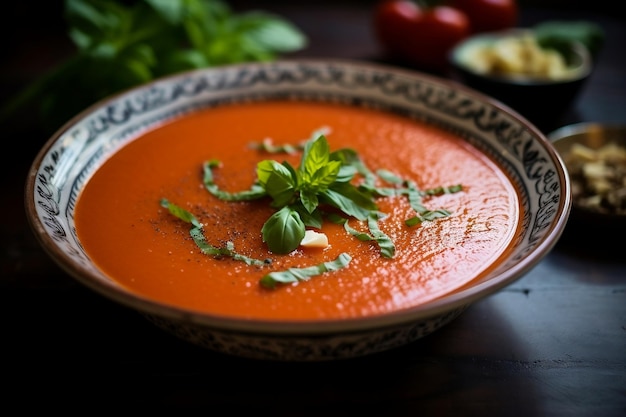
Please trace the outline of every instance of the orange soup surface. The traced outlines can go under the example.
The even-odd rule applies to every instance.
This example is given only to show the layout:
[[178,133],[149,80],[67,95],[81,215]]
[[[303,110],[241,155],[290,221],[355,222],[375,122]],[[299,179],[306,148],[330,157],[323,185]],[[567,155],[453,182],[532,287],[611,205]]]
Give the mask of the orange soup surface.
[[[437,127],[389,113],[337,104],[298,102],[265,102],[235,104],[196,112],[152,129],[123,147],[102,165],[88,182],[77,203],[75,219],[78,237],[91,259],[114,281],[150,299],[196,311],[241,318],[292,320],[351,318],[382,314],[416,306],[455,291],[489,271],[510,246],[517,227],[520,209],[517,195],[508,177],[490,160],[462,139]],[[284,256],[271,253],[262,239],[261,228],[273,211],[267,199],[244,202],[223,202],[204,189],[202,168],[204,161],[219,160],[222,165],[213,171],[215,182],[222,190],[232,192],[248,190],[256,178],[256,164],[263,159],[286,160],[297,168],[301,154],[269,154],[249,146],[270,137],[275,145],[300,143],[321,127],[329,128],[326,136],[331,149],[352,148],[372,171],[383,169],[415,182],[420,189],[463,184],[460,192],[424,198],[423,203],[429,210],[447,209],[452,215],[410,227],[403,222],[415,214],[405,197],[384,197],[376,200],[380,211],[389,215],[380,222],[380,229],[392,239],[396,247],[394,258],[384,258],[375,242],[357,240],[340,225],[325,221],[321,231],[328,236],[329,244],[326,248],[300,248]],[[229,257],[216,258],[202,253],[189,235],[190,225],[173,216],[159,201],[164,198],[192,213],[202,224],[207,242],[219,248],[232,241],[236,252],[257,259],[272,259],[268,266],[251,266]],[[280,284],[274,289],[263,288],[258,281],[269,272],[316,265],[336,259],[343,252],[353,258],[347,267],[292,284]],[[351,218],[349,225],[358,229],[359,221]]]

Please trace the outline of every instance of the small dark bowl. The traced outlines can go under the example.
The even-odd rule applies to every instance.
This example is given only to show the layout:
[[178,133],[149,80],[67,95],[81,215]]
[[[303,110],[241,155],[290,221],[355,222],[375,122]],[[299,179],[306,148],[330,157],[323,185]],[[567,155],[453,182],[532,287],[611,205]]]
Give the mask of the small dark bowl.
[[[614,144],[626,150],[626,124],[620,123],[603,123],[584,122],[565,126],[551,132],[547,136],[563,159],[568,171],[571,181],[574,182],[574,176],[569,156],[573,145],[580,144],[595,150],[609,144]],[[593,246],[588,243],[598,239],[605,241],[607,236],[618,235],[626,233],[626,215],[622,212],[600,212],[581,205],[573,191],[572,208],[564,234],[563,239],[575,244],[586,243],[585,247]],[[576,188],[576,184],[572,184],[572,190]]]
[[484,44],[491,44],[506,37],[521,37],[532,32],[528,29],[512,29],[503,31],[484,33],[474,35],[462,41],[454,47],[449,56],[449,68],[451,78],[500,101],[519,113],[542,130],[549,130],[558,125],[559,120],[571,109],[579,93],[591,74],[593,65],[593,59],[588,49],[581,43],[573,42],[568,46],[572,48],[565,53],[568,71],[568,77],[555,79],[543,77],[536,77],[481,73],[467,66],[463,59],[463,55],[467,52],[469,48]]

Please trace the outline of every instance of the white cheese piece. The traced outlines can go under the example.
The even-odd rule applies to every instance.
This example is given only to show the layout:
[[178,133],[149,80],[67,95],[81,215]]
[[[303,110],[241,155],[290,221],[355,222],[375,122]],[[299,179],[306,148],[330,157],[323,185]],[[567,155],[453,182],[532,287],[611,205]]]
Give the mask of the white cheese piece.
[[323,233],[317,232],[313,230],[306,230],[305,235],[300,244],[301,246],[306,247],[314,247],[323,248],[328,246],[328,240],[327,236]]

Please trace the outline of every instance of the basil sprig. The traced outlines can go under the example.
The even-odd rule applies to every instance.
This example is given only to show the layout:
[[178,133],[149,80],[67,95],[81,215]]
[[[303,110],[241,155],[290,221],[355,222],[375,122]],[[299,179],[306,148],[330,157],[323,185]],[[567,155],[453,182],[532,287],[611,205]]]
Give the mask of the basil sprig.
[[[419,190],[415,182],[404,179],[383,168],[374,172],[367,167],[354,150],[345,148],[331,152],[326,135],[317,130],[310,139],[299,145],[273,145],[269,139],[260,144],[253,145],[253,149],[271,154],[302,152],[300,163],[295,167],[286,161],[280,162],[269,159],[263,160],[257,164],[256,171],[257,177],[250,189],[237,192],[228,192],[220,189],[214,179],[213,171],[221,166],[221,161],[211,160],[204,163],[203,183],[209,193],[223,201],[244,201],[268,198],[270,206],[277,210],[266,220],[261,230],[262,239],[274,254],[287,254],[296,249],[304,238],[307,227],[321,229],[324,219],[343,225],[346,231],[360,241],[369,241],[378,245],[382,257],[393,258],[396,250],[393,240],[381,230],[380,223],[388,216],[378,210],[376,199],[382,197],[405,197],[416,214],[404,221],[407,227],[449,216],[450,212],[444,209],[430,210],[423,205],[422,197],[460,192],[462,185],[442,186],[426,190]],[[234,251],[232,242],[221,248],[210,246],[202,233],[202,226],[192,214],[164,199],[160,203],[178,218],[192,224],[190,234],[203,253],[218,257],[228,256],[251,265],[267,265],[272,261],[249,258]],[[272,289],[279,283],[291,283],[308,279],[313,276],[346,267],[352,258],[349,254],[342,253],[334,261],[326,262],[313,266],[270,272],[261,278],[260,285]],[[348,224],[351,219],[362,222],[367,231],[360,230]]]
[[[269,159],[259,162],[256,169],[257,179],[249,190],[232,193],[222,191],[214,181],[213,170],[220,166],[220,162],[215,160],[204,163],[204,185],[209,192],[218,198],[228,201],[241,201],[269,197],[271,206],[276,210],[264,224],[261,231],[263,240],[272,253],[283,254],[291,252],[300,245],[307,227],[321,228],[325,217],[333,222],[343,224],[346,231],[361,241],[372,241],[379,245],[383,257],[392,258],[395,254],[395,246],[390,238],[381,231],[378,223],[387,216],[379,211],[375,200],[380,197],[406,196],[416,215],[404,221],[409,227],[426,221],[449,216],[450,212],[444,209],[429,210],[422,203],[422,196],[436,195],[461,191],[463,186],[439,187],[424,191],[418,189],[414,182],[400,178],[388,170],[379,170],[375,173],[368,168],[353,149],[344,148],[331,152],[325,133],[317,132],[302,145],[294,146],[287,145],[275,146],[267,139],[264,145],[254,145],[256,149],[274,154],[283,151],[290,154],[302,148],[300,164],[296,168],[286,161],[280,162]],[[366,223],[370,233],[359,232],[348,224],[350,218]],[[359,184],[356,180],[357,176],[363,179]],[[378,184],[385,183],[384,187]]]
[[357,171],[351,165],[347,165],[341,151],[331,152],[325,135],[321,135],[305,144],[300,164],[296,169],[287,162],[279,163],[273,160],[263,160],[257,166],[258,183],[271,199],[271,206],[279,210],[265,222],[262,231],[263,240],[272,252],[282,254],[288,253],[296,249],[304,236],[306,226],[312,226],[311,219],[319,219],[322,215],[321,204],[336,208],[347,215],[362,220],[366,220],[370,211],[378,209],[370,193],[362,191],[350,182]]

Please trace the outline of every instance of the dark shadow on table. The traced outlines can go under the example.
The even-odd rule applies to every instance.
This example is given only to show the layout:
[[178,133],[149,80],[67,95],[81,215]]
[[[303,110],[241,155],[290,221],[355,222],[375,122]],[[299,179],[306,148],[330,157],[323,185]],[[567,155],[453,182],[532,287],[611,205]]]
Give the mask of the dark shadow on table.
[[[276,416],[391,415],[479,415],[505,408],[519,410],[519,415],[536,416],[537,405],[527,399],[535,397],[532,377],[518,377],[528,371],[523,361],[507,358],[524,357],[524,339],[504,320],[499,320],[498,306],[487,301],[475,305],[450,324],[430,335],[406,346],[360,358],[327,362],[299,363],[260,361],[233,357],[199,348],[157,329],[139,314],[114,304],[77,285],[67,285],[56,290],[25,293],[23,299],[1,300],[3,305],[21,306],[20,319],[4,329],[5,375],[11,381],[8,399],[38,398],[37,403],[25,402],[22,407],[46,405],[50,409],[71,409],[84,403],[97,404],[98,408],[136,407],[145,410],[193,410],[264,413]],[[491,334],[478,337],[481,318],[489,316]],[[513,382],[507,380],[511,374],[517,375]],[[17,311],[4,311],[5,316]]]

